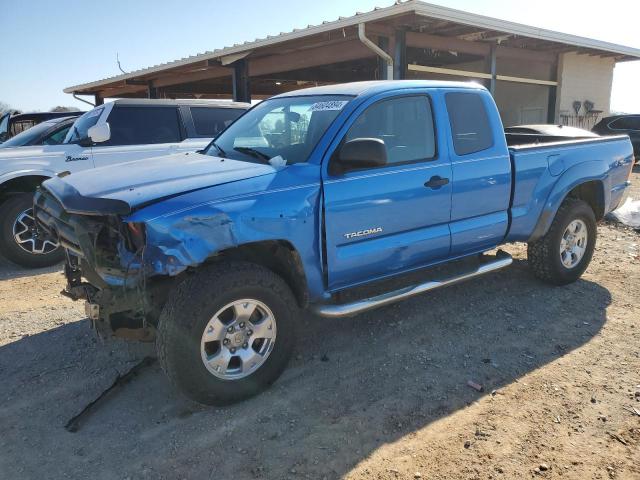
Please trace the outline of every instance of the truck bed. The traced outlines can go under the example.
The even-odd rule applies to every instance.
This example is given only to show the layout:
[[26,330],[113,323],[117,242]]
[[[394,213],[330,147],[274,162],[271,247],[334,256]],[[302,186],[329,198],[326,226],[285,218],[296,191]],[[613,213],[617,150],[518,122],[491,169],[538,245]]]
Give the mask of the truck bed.
[[620,202],[633,159],[629,149],[629,141],[626,135],[596,138],[573,138],[523,134],[506,134],[512,165],[512,181],[513,188],[510,229],[506,241],[526,241],[536,237],[536,230],[548,219],[540,218],[546,204],[557,204],[561,200],[553,197],[560,192],[563,196],[574,187],[573,183],[592,181],[603,182],[602,198],[596,200],[602,203],[602,209],[605,213],[616,206]]
[[506,142],[509,147],[514,147],[536,145],[552,143],[570,143],[575,141],[590,140],[599,140],[599,138],[589,137],[573,137],[542,134],[520,133],[505,133]]

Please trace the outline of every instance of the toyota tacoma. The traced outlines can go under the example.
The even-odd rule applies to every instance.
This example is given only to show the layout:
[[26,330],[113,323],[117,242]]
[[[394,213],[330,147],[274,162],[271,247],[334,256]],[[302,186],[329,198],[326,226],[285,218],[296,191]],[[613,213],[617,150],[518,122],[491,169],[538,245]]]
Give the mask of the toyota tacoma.
[[528,242],[528,263],[535,277],[560,286],[577,280],[588,266],[596,244],[596,223],[621,202],[632,169],[633,151],[628,137],[564,139],[528,134],[505,134],[497,107],[488,91],[478,84],[435,81],[379,81],[319,87],[282,94],[257,104],[211,142],[203,152],[168,155],[150,162],[134,162],[48,179],[36,194],[34,209],[39,226],[59,241],[66,251],[66,295],[86,302],[87,315],[99,331],[140,340],[155,339],[159,360],[168,377],[189,397],[206,404],[225,404],[256,394],[278,379],[292,351],[301,309],[308,309],[321,317],[350,316],[508,266],[512,257],[496,247],[509,242]]

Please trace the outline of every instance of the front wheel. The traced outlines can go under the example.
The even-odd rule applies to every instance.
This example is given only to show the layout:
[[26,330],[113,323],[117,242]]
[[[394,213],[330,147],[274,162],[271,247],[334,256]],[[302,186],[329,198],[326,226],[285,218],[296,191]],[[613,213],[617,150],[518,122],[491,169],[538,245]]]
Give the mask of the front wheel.
[[290,289],[279,276],[262,266],[241,262],[227,262],[206,267],[181,283],[167,301],[160,318],[156,345],[161,366],[171,381],[187,396],[203,404],[222,405],[245,399],[262,391],[277,379],[286,366],[294,345],[296,325],[294,311],[296,303]]
[[584,273],[590,262],[595,248],[597,229],[594,212],[588,204],[581,200],[573,198],[567,198],[559,208],[548,232],[541,238],[528,244],[528,262],[535,276],[544,281],[556,285],[563,285],[574,282]]
[[62,261],[65,253],[56,240],[37,229],[33,213],[33,193],[21,193],[9,197],[0,207],[0,251],[10,261],[24,267],[31,268],[40,268],[54,265]]

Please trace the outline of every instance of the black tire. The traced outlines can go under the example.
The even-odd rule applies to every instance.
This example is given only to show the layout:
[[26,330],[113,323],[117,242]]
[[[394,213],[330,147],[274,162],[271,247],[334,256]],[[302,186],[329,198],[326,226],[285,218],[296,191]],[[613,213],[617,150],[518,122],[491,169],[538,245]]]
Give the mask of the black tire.
[[30,253],[19,245],[14,238],[14,225],[18,217],[26,211],[32,208],[33,202],[33,193],[20,193],[10,197],[0,205],[0,251],[5,258],[14,263],[27,268],[41,268],[51,266],[61,262],[64,258],[64,250],[60,247],[46,253]]
[[[286,366],[294,346],[296,334],[296,319],[297,303],[289,287],[280,277],[265,267],[245,262],[226,262],[206,267],[190,276],[178,285],[169,297],[160,316],[156,342],[156,347],[160,364],[171,382],[192,400],[209,405],[224,405],[254,396],[272,384],[280,375]],[[276,320],[277,335],[271,352],[261,366],[244,378],[229,380],[216,377],[206,367],[201,356],[201,338],[210,318],[229,303],[246,298],[255,299],[268,306]]]
[[[548,232],[542,237],[534,242],[529,243],[527,252],[529,265],[536,277],[545,282],[555,285],[564,285],[574,282],[579,279],[589,265],[595,248],[597,233],[597,227],[594,212],[586,202],[573,198],[567,198],[559,208]],[[560,255],[560,245],[565,231],[573,220],[582,220],[587,228],[587,239],[584,253],[579,262],[570,268],[562,263]]]

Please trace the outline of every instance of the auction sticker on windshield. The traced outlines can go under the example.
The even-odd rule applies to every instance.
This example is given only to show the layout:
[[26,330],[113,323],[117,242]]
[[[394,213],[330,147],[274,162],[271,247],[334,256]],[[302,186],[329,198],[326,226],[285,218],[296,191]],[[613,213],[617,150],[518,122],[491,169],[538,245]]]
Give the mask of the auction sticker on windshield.
[[321,102],[317,102],[310,106],[310,111],[332,111],[341,110],[349,101],[323,101]]

